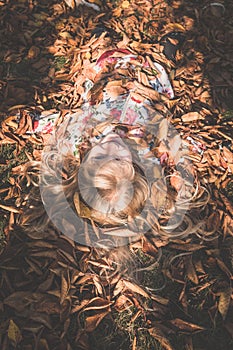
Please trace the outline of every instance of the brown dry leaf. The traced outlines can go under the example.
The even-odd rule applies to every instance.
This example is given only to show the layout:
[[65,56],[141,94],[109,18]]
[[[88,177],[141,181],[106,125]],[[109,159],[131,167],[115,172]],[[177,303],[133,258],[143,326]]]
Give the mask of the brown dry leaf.
[[116,99],[119,97],[117,96],[124,94],[126,91],[127,90],[123,88],[122,85],[121,81],[110,81],[112,82],[107,82],[109,83],[105,86],[105,90],[111,98]]
[[26,292],[21,291],[17,291],[7,296],[4,300],[4,304],[5,304],[14,309],[18,312],[22,313],[24,311],[25,307],[25,301],[29,296],[32,298],[37,296],[39,297],[42,295],[40,294],[32,293],[25,291]]
[[131,291],[131,292],[139,294],[145,297],[145,298],[149,298],[149,294],[143,289],[139,286],[131,282],[126,280],[122,280],[122,282],[125,288]]
[[34,313],[36,314],[31,314],[30,317],[31,321],[34,321],[40,324],[41,325],[42,325],[51,330],[52,329],[52,325],[51,318],[47,315],[43,313],[39,314],[41,313]]
[[136,92],[137,92],[143,96],[144,96],[149,99],[159,101],[161,100],[161,96],[157,91],[152,88],[147,87],[142,84],[138,83],[140,82],[135,81],[134,84],[136,88]]
[[232,203],[223,193],[219,192],[219,195],[221,199],[224,204],[225,208],[229,213],[232,218],[233,216],[233,205]]
[[210,231],[218,230],[220,225],[220,215],[218,211],[213,212],[208,218],[207,221],[207,230]]
[[175,174],[171,176],[170,179],[171,186],[175,189],[177,193],[179,192],[184,184],[184,179],[182,179],[182,177],[178,175]]
[[216,261],[219,267],[228,277],[230,280],[232,277],[232,273],[229,269],[224,263],[223,261],[218,258],[216,258]]
[[133,304],[131,300],[124,295],[120,295],[117,299],[114,305],[114,308],[119,312],[125,311],[126,310],[130,308]]
[[185,32],[185,28],[179,23],[169,23],[165,28],[167,32],[178,31]]
[[48,315],[55,314],[60,314],[61,310],[59,303],[57,302],[50,301],[45,299],[45,300],[40,303],[39,302],[36,306],[36,310],[39,312],[43,313],[47,313]]
[[184,123],[187,123],[203,119],[203,117],[197,112],[191,112],[187,113],[183,115],[182,116],[181,118]]
[[158,255],[158,249],[153,245],[155,244],[153,244],[145,237],[143,237],[142,242],[142,247],[143,251],[151,256],[157,257]]
[[64,0],[67,6],[71,8],[72,9],[74,9],[76,6],[76,0]]
[[85,331],[88,332],[93,332],[104,318],[109,314],[110,310],[106,311],[100,312],[99,313],[92,316],[90,316],[86,317],[85,322]]
[[165,336],[162,331],[158,328],[157,327],[153,327],[148,329],[150,335],[158,341],[165,350],[174,350],[174,349],[171,345],[169,341]]
[[40,50],[39,47],[33,46],[29,49],[27,56],[28,59],[34,59],[40,54]]
[[195,268],[195,267],[192,261],[192,256],[188,256],[184,257],[185,264],[185,268],[187,276],[191,282],[192,281],[194,284],[198,285],[199,281]]
[[79,198],[79,194],[76,192],[74,195],[73,199],[75,207],[76,210],[79,216],[85,218],[90,218],[91,216],[91,212],[89,208],[85,206]]
[[96,298],[91,299],[88,304],[87,307],[85,307],[84,311],[93,310],[100,310],[108,308],[114,303],[103,298],[98,297],[94,297]]
[[233,154],[228,148],[224,146],[222,149],[222,150],[224,157],[228,163],[233,163]]
[[81,311],[87,304],[88,306],[89,300],[85,299],[81,301],[80,304],[76,305],[74,305],[71,311],[71,314]]
[[166,140],[167,140],[168,131],[169,123],[167,119],[165,118],[160,122],[159,126],[158,135],[156,135],[159,141]]
[[223,320],[225,320],[227,315],[230,304],[232,291],[230,287],[224,291],[220,293],[220,296],[218,304],[218,309],[222,316]]
[[226,322],[225,322],[224,326],[227,330],[233,339],[233,323],[229,321],[228,321]]
[[61,304],[63,303],[67,296],[69,291],[70,287],[69,275],[68,274],[64,272],[63,274],[62,272],[61,279],[61,301],[60,299]]
[[124,33],[123,32],[123,37],[122,41],[118,42],[117,45],[118,48],[124,48],[129,44],[130,40],[128,36]]
[[169,321],[172,325],[176,327],[178,330],[179,331],[183,333],[194,333],[199,332],[204,330],[206,329],[202,327],[197,325],[183,320],[178,318]]
[[16,213],[20,213],[20,210],[17,209],[11,206],[8,206],[0,204],[0,208],[10,212]]
[[18,327],[12,319],[11,319],[9,323],[8,331],[7,335],[8,333],[8,338],[11,340],[16,344],[17,344],[22,340],[22,336],[20,331]]

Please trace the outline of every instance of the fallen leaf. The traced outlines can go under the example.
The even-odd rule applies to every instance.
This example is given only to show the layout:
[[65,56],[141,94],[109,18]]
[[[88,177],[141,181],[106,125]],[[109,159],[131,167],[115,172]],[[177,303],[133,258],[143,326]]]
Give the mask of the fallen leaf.
[[165,118],[160,122],[159,126],[158,135],[156,135],[158,140],[159,141],[163,140],[167,140],[168,133],[168,129],[169,123],[167,119]]
[[37,57],[40,53],[40,49],[38,47],[34,46],[32,46],[29,50],[27,56],[28,59],[33,59]]
[[199,326],[195,324],[188,322],[178,318],[177,318],[173,320],[168,321],[174,326],[182,333],[194,333],[199,332],[204,330],[206,329],[201,326]]
[[227,315],[230,304],[232,291],[231,288],[229,288],[224,291],[220,293],[220,295],[218,305],[218,309],[222,316],[223,320],[225,320]]
[[92,316],[90,316],[86,317],[85,322],[85,328],[86,332],[93,332],[98,326],[103,319],[109,314],[110,310],[102,312],[100,312]]
[[195,121],[203,119],[203,117],[197,112],[188,112],[190,113],[183,114],[181,118],[184,123],[194,122]]
[[148,329],[150,335],[154,338],[160,343],[164,350],[174,350],[174,349],[167,338],[159,328],[155,327]]
[[17,209],[11,206],[8,206],[0,204],[0,208],[5,210],[8,211],[15,213],[20,213],[20,210]]
[[130,4],[130,2],[126,0],[122,2],[121,6],[124,10],[125,9],[129,8]]
[[138,285],[126,280],[122,280],[122,282],[125,288],[131,291],[131,292],[139,294],[145,297],[145,298],[149,298],[149,294],[143,289],[139,286]]
[[8,331],[7,335],[8,333],[8,338],[14,342],[16,344],[17,344],[22,340],[22,336],[20,331],[18,327],[15,322],[11,319],[9,323]]

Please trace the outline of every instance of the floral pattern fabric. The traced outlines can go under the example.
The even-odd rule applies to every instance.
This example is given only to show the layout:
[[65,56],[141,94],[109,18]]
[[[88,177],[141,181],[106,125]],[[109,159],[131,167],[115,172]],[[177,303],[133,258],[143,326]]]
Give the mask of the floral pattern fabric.
[[[110,119],[124,124],[137,125],[146,125],[149,120],[152,120],[156,112],[151,112],[150,101],[142,91],[145,86],[149,92],[154,90],[161,94],[165,94],[170,98],[174,97],[173,90],[165,69],[158,63],[148,60],[143,60],[126,49],[117,49],[107,51],[100,56],[96,63],[94,70],[96,74],[96,81],[87,78],[84,84],[84,92],[82,96],[83,104],[79,111],[67,115],[66,132],[66,147],[70,147],[75,154],[77,146],[82,140],[82,136],[85,130],[88,126],[92,126]],[[52,133],[58,117],[60,113],[56,113],[46,116],[41,115],[39,119],[34,121],[34,133]]]

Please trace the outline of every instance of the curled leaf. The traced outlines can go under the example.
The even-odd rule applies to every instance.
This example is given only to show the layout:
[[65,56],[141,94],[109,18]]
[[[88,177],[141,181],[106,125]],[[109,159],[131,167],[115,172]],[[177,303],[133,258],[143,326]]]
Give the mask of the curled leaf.
[[218,309],[221,314],[223,318],[223,320],[225,320],[227,315],[231,299],[231,292],[232,294],[231,288],[229,288],[224,291],[220,293],[220,296],[218,304]]

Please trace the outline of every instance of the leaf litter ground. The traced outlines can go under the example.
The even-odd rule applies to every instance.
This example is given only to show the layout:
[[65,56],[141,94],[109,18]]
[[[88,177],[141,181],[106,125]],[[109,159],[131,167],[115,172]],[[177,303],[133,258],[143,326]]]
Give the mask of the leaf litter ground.
[[[231,349],[233,335],[231,287],[233,257],[232,202],[233,194],[232,181],[233,161],[232,150],[233,30],[231,1],[162,1],[150,0],[113,1],[104,3],[89,0],[92,5],[100,6],[99,12],[77,1],[22,1],[0,1],[1,41],[0,85],[1,115],[1,185],[0,228],[2,253],[0,258],[1,288],[0,344],[2,349],[66,349],[101,350],[113,348],[139,350],[162,349]],[[190,144],[190,158],[193,162],[200,178],[213,191],[207,209],[207,226],[211,239],[192,237],[171,242],[143,239],[132,247],[132,258],[140,267],[136,280],[127,278],[111,265],[110,256],[99,254],[94,250],[75,244],[66,237],[60,236],[51,228],[42,233],[21,231],[16,224],[16,218],[32,184],[26,182],[23,188],[18,176],[28,160],[39,159],[44,140],[30,136],[25,132],[30,129],[30,112],[55,109],[75,111],[81,104],[82,84],[88,72],[88,67],[105,50],[114,44],[127,48],[136,53],[149,56],[163,64],[169,73],[175,92],[175,99],[163,101],[163,108],[171,112],[173,125]],[[181,32],[186,39],[173,61],[165,58],[160,38],[172,31]],[[98,33],[100,27],[108,29],[109,35]],[[215,238],[210,235],[215,228],[218,234]],[[203,155],[197,152],[198,146],[204,149]],[[15,123],[20,110],[20,124]],[[175,39],[170,39],[172,44],[176,44]]]

